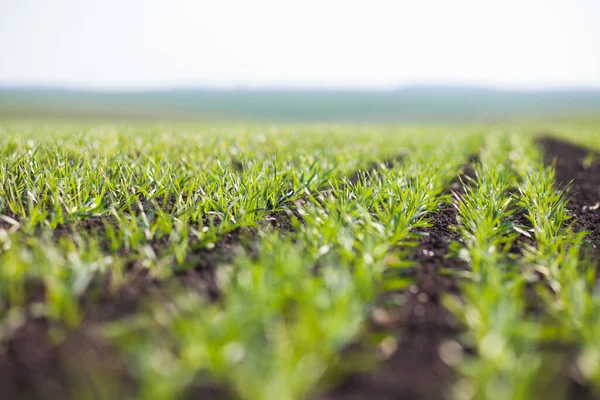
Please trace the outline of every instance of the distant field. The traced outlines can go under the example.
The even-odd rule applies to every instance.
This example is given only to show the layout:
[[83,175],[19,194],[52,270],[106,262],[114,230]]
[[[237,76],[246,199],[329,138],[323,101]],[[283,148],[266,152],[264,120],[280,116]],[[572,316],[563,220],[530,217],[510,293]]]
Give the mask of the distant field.
[[259,400],[450,399],[567,399],[600,397],[600,284],[596,276],[600,249],[600,122],[473,125],[319,125],[83,124],[41,122],[0,122],[0,394],[7,399],[230,399]]
[[61,117],[130,118],[146,120],[168,119],[175,120],[281,122],[362,122],[379,123],[435,121],[449,122],[462,121],[500,121],[529,118],[549,118],[600,115],[600,90],[528,91],[510,91],[473,87],[415,86],[386,91],[360,91],[342,90],[338,91],[300,90],[217,90],[198,89],[145,92],[92,92],[54,89],[0,88],[0,116],[19,117]]

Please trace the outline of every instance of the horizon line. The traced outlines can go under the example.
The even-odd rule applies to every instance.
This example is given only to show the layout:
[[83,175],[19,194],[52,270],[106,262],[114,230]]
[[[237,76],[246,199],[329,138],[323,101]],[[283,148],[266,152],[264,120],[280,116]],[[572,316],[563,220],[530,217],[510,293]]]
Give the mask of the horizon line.
[[392,86],[365,86],[337,85],[333,86],[325,85],[211,85],[207,84],[171,85],[150,85],[143,87],[111,86],[103,87],[80,85],[54,84],[36,84],[4,83],[0,82],[0,91],[53,91],[106,94],[132,94],[155,93],[184,92],[220,92],[224,93],[233,92],[279,92],[300,93],[304,92],[333,93],[390,93],[415,90],[447,90],[480,91],[503,93],[570,93],[574,92],[587,93],[600,92],[600,85],[541,85],[523,86],[476,84],[446,83],[416,83],[400,84]]

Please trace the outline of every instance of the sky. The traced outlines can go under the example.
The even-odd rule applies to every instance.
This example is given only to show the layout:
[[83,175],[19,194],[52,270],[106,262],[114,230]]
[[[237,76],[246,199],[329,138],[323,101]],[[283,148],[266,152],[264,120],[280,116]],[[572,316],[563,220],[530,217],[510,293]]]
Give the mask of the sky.
[[0,86],[48,86],[100,90],[138,90],[189,87],[238,88],[315,88],[388,89],[410,84],[481,85],[512,89],[600,88],[600,0],[394,0],[300,0],[97,0],[0,0]]

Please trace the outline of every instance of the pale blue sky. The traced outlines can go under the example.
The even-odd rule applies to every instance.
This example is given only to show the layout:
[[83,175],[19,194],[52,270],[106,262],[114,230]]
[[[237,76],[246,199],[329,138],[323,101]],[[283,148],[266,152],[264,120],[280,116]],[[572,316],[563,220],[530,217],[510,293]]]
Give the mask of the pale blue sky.
[[510,88],[600,87],[600,0],[425,0],[397,1],[308,0],[296,1],[274,0],[144,0],[0,0],[0,85],[45,85],[100,89],[137,89],[191,86],[236,87],[316,87],[385,88],[414,83],[481,84]]

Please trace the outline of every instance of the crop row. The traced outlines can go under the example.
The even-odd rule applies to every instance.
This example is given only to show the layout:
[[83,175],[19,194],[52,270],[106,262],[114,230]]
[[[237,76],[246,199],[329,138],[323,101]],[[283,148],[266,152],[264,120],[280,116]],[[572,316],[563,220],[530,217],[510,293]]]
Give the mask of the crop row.
[[[413,282],[408,255],[437,209],[454,206],[460,242],[453,243],[454,255],[467,262],[467,270],[451,271],[460,281],[461,295],[445,296],[443,302],[461,323],[463,332],[451,343],[455,352],[471,354],[452,364],[463,376],[451,388],[454,398],[509,398],[566,397],[573,377],[564,373],[565,367],[578,370],[578,379],[600,391],[600,319],[595,268],[586,249],[585,232],[574,232],[566,194],[555,187],[554,167],[546,166],[530,132],[508,133],[471,127],[447,133],[440,127],[293,127],[278,130],[259,127],[216,127],[199,131],[192,127],[110,127],[6,125],[0,145],[0,337],[8,343],[31,319],[45,319],[64,333],[88,326],[89,302],[100,301],[93,293],[110,299],[144,272],[155,286],[172,285],[166,296],[147,296],[147,307],[138,307],[123,319],[94,321],[93,331],[128,356],[138,398],[175,399],[198,388],[215,385],[242,399],[301,399],[310,397],[336,383],[347,366],[346,346],[369,339],[368,321],[381,294],[406,290]],[[216,280],[217,300],[173,278],[207,265]],[[391,332],[377,339],[378,352],[394,352],[403,334]],[[464,178],[456,194],[448,190],[466,164],[473,159],[474,177]],[[112,379],[97,366],[98,387],[127,385],[127,379]],[[218,247],[230,234],[240,241],[225,249]],[[582,143],[597,145],[591,132],[577,139]],[[218,250],[226,255],[221,261],[211,258]]]

